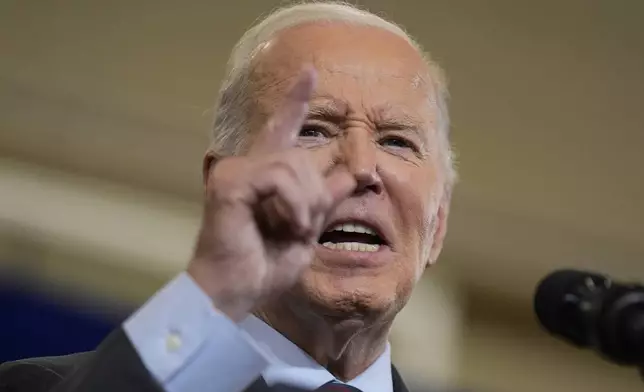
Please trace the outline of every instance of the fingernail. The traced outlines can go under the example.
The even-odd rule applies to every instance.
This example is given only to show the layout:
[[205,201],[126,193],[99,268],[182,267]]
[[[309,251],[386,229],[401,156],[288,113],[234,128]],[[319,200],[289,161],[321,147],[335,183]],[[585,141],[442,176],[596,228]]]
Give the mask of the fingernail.
[[302,72],[299,77],[298,81],[293,89],[293,97],[298,100],[308,102],[315,87],[317,77],[315,70],[311,67],[306,67]]

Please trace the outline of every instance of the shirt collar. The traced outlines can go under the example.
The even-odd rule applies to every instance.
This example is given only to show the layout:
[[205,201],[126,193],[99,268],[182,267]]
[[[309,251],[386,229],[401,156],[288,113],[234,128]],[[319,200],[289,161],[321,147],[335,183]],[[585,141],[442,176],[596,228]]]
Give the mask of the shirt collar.
[[[271,363],[261,375],[269,386],[281,383],[297,386],[308,389],[315,389],[335,378],[324,368],[293,343],[261,320],[254,316],[250,316],[239,325],[246,333],[252,337]],[[368,369],[347,383],[365,392],[393,392],[393,385],[391,371],[390,346],[388,342],[385,350]]]

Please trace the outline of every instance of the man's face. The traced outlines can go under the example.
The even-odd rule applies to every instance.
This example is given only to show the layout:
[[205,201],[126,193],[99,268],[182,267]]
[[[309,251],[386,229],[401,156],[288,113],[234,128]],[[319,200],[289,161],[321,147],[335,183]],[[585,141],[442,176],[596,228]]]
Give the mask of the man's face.
[[[359,186],[354,195],[342,202],[330,218],[328,228],[337,230],[323,235],[315,253],[315,259],[291,293],[295,300],[330,315],[354,314],[359,317],[391,318],[405,304],[425,267],[438,256],[444,235],[447,205],[437,140],[437,112],[426,65],[416,50],[400,37],[379,28],[334,24],[308,24],[285,30],[266,45],[258,55],[253,73],[253,84],[258,107],[253,122],[259,124],[275,112],[284,93],[306,65],[312,65],[317,71],[318,83],[310,105],[310,114],[300,134],[299,147],[308,150],[321,167],[344,165],[356,176]],[[377,234],[361,233],[365,228]]]

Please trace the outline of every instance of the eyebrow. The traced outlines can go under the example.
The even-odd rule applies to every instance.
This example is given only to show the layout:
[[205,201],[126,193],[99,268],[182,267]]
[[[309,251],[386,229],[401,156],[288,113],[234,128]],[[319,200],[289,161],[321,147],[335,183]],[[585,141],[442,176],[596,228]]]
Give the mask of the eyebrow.
[[[407,113],[405,109],[401,108],[397,105],[385,104],[375,108],[377,118],[375,125],[379,131],[393,130],[402,131],[410,131],[415,133],[425,141],[427,136],[421,120],[416,116]],[[322,95],[313,98],[312,102],[309,109],[309,118],[318,119],[323,119],[338,122],[343,121],[347,117],[350,105],[346,101],[327,95]]]
[[385,130],[411,130],[419,132],[423,129],[422,122],[416,117],[403,112],[402,111],[398,112],[380,111],[377,123],[378,128]]
[[394,115],[379,115],[380,117],[376,124],[378,131],[401,131],[406,133],[410,133],[418,137],[424,147],[428,142],[430,137],[426,129],[417,118],[408,114],[398,112]]
[[330,96],[318,96],[313,98],[312,102],[309,106],[309,116],[315,118],[337,120],[343,120],[347,115],[349,106],[347,102]]

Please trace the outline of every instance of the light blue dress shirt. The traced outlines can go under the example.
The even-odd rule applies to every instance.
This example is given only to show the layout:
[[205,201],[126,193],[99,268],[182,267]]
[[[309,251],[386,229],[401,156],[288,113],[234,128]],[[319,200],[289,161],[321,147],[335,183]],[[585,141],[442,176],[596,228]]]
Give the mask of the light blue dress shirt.
[[[124,323],[124,330],[147,369],[167,392],[240,392],[262,375],[268,385],[289,384],[312,390],[334,379],[329,372],[282,335],[254,316],[250,316],[239,324],[233,322],[214,308],[210,299],[186,273],[182,273],[160,290]],[[388,344],[385,351],[366,371],[347,383],[365,392],[393,392],[391,369],[390,348]]]

